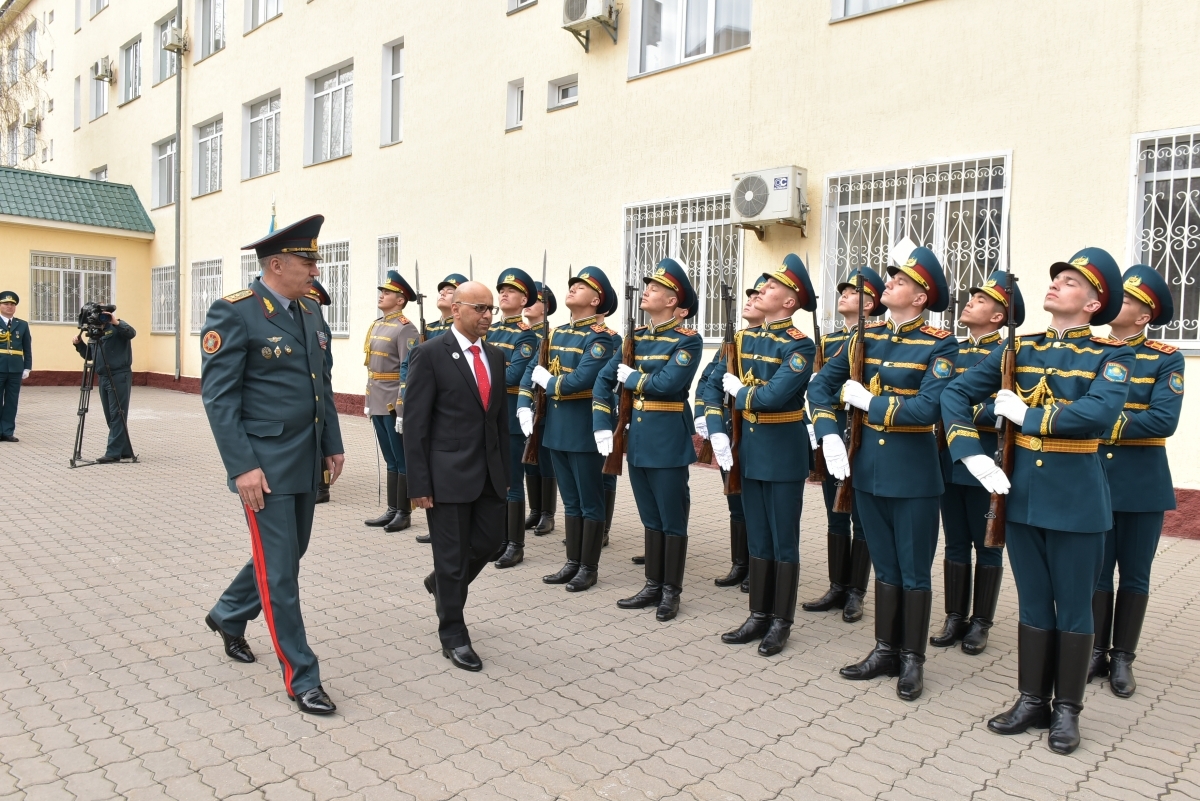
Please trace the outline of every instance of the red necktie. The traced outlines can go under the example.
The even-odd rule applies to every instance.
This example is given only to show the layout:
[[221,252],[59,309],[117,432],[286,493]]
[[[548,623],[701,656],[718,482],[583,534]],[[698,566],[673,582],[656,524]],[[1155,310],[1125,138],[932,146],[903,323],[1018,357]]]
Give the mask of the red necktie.
[[480,347],[473,345],[468,348],[473,357],[473,363],[475,375],[480,393],[483,408],[487,411],[490,395],[490,383],[486,369],[480,357]]

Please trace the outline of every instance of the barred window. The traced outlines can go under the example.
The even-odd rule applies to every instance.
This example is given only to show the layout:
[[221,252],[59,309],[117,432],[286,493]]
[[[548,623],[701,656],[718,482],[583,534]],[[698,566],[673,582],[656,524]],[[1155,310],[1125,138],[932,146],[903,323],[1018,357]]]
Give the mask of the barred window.
[[[742,253],[742,232],[730,223],[730,194],[719,194],[627,206],[624,211],[625,285],[634,287],[634,303],[642,291],[642,277],[649,276],[660,259],[671,257],[685,265],[699,298],[699,311],[686,323],[701,333],[706,341],[715,342],[722,337],[726,318],[721,292],[721,284],[728,284],[738,294],[741,283]],[[646,322],[645,315],[639,311],[636,317],[639,325]],[[622,304],[628,303],[628,295],[622,290]],[[735,300],[735,314],[742,302]],[[620,313],[623,318],[628,309],[624,309]]]
[[341,241],[319,245],[320,263],[320,274],[319,279],[330,296],[331,305],[323,310],[327,322],[333,336],[348,336],[350,261],[350,241]]
[[246,253],[241,255],[240,259],[241,275],[241,282],[238,288],[249,288],[250,284],[260,275],[261,267],[258,259],[255,253]]
[[380,285],[384,283],[388,270],[399,270],[399,262],[400,244],[398,235],[381,236],[378,241],[378,273],[377,278]]
[[151,278],[151,300],[152,304],[151,327],[151,334],[173,334],[176,326],[176,269],[174,265],[153,268]]
[[191,334],[197,334],[201,332],[210,305],[223,296],[223,261],[218,259],[192,263],[191,276]]
[[33,299],[32,322],[75,324],[81,306],[89,302],[108,304],[113,303],[114,260],[105,258],[41,253],[31,253],[31,284]]
[[930,315],[930,323],[947,327],[954,321],[956,335],[967,331],[955,323],[970,286],[978,286],[995,270],[1004,268],[1008,259],[1003,246],[1007,233],[1007,156],[999,155],[950,162],[830,176],[827,183],[822,261],[819,291],[823,331],[844,323],[836,314],[836,286],[856,267],[865,264],[885,276],[891,246],[906,236],[917,245],[930,248],[942,263],[952,296],[951,306],[945,313]]
[[1131,253],[1134,261],[1154,267],[1164,278],[1170,290],[1176,312],[1175,319],[1165,326],[1150,328],[1149,336],[1193,347],[1200,338],[1200,283],[1196,280],[1200,271],[1200,127],[1140,137],[1137,145],[1136,216],[1133,229]]

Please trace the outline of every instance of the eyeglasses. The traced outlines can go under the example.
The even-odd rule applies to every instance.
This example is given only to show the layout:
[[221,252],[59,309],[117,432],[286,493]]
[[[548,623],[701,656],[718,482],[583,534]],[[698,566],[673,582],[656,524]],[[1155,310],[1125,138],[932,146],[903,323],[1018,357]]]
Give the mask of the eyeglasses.
[[485,304],[472,304],[461,302],[455,302],[455,305],[466,306],[475,310],[479,314],[481,315],[489,313],[495,315],[499,313],[499,307],[494,305],[490,306]]

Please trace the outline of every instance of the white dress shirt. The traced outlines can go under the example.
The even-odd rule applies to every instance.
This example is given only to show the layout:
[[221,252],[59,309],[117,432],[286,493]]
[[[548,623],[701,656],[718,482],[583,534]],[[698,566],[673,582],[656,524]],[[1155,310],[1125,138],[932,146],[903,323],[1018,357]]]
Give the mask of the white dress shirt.
[[452,324],[450,330],[457,340],[464,357],[467,359],[467,365],[472,376],[475,377],[474,360],[474,356],[467,350],[473,346],[479,347],[479,357],[483,364],[489,379],[489,383],[494,385],[494,381],[491,373],[489,360],[481,338],[473,342],[469,340]]

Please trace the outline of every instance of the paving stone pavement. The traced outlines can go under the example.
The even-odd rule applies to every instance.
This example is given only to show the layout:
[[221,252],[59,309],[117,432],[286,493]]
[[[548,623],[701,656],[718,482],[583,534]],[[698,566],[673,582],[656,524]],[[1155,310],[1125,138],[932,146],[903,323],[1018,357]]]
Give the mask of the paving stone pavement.
[[[308,635],[339,713],[326,719],[300,715],[286,698],[266,628],[254,621],[246,634],[260,661],[250,666],[228,662],[202,618],[249,553],[244,520],[225,480],[198,396],[135,387],[130,425],[141,463],[68,469],[78,390],[30,387],[22,393],[17,444],[0,444],[9,490],[0,542],[0,797],[107,799],[552,799],[1090,799],[1200,798],[1200,541],[1162,540],[1132,699],[1118,700],[1099,682],[1088,688],[1081,749],[1069,758],[1050,753],[1040,733],[1004,738],[986,732],[985,721],[1015,698],[1016,597],[1007,582],[989,648],[980,658],[930,647],[924,696],[914,704],[897,699],[893,681],[846,682],[835,671],[865,654],[872,644],[872,609],[860,624],[846,625],[834,614],[800,614],[786,652],[771,660],[717,639],[746,616],[746,596],[711,584],[728,566],[727,513],[715,470],[693,469],[690,559],[680,617],[667,625],[614,605],[642,583],[630,556],[641,551],[641,531],[627,480],[622,479],[611,545],[603,554],[597,587],[574,596],[538,580],[561,564],[560,534],[528,540],[525,564],[504,572],[488,567],[472,588],[467,622],[486,669],[477,675],[453,669],[439,652],[433,603],[420,584],[432,558],[411,536],[426,527],[390,536],[361,524],[379,510],[373,440],[367,420],[342,418],[348,466],[329,504],[318,507],[312,545],[302,566],[302,596]],[[818,492],[809,488],[803,525],[801,599],[818,596],[826,583],[824,512]],[[89,417],[86,456],[102,453],[104,424],[98,412]]]

